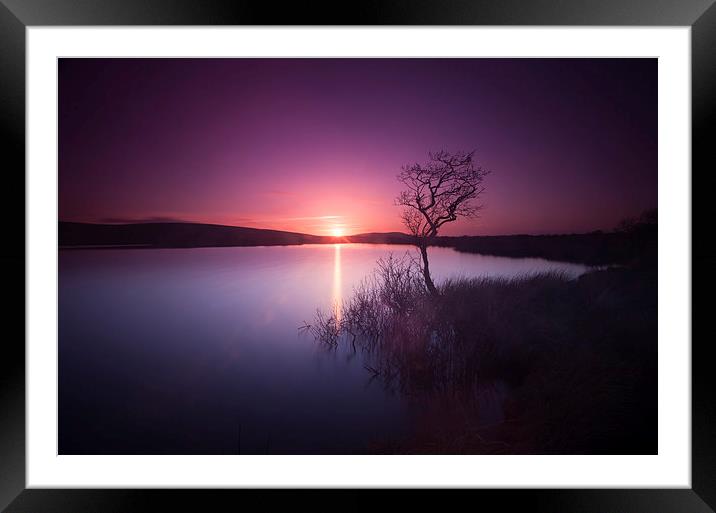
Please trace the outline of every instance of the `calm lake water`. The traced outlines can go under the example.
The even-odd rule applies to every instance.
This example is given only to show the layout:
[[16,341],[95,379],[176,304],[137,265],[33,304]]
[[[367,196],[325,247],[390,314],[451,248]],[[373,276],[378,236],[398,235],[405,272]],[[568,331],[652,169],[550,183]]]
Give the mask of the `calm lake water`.
[[[347,244],[278,247],[110,250],[62,250],[59,255],[59,452],[65,454],[232,454],[349,453],[370,451],[370,444],[400,437],[410,430],[410,407],[369,375],[357,356],[346,352],[326,353],[308,336],[298,334],[303,321],[311,321],[317,307],[327,308],[350,295],[352,288],[373,270],[377,259],[414,250],[406,246]],[[514,259],[456,252],[448,248],[430,248],[431,269],[437,282],[451,276],[508,276],[557,269],[575,277],[587,270],[586,266],[535,259]]]

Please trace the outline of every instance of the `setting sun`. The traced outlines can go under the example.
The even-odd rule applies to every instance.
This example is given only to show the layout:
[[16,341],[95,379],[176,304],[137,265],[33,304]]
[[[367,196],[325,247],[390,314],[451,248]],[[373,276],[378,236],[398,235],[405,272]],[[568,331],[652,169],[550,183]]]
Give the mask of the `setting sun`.
[[340,237],[344,235],[344,231],[342,227],[333,227],[331,230],[331,235],[335,237]]

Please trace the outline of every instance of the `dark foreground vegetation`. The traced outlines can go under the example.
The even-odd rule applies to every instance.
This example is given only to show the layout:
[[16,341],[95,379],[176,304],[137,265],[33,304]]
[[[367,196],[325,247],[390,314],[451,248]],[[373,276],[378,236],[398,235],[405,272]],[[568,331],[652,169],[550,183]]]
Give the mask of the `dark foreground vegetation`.
[[638,265],[591,272],[573,281],[560,274],[542,274],[513,279],[480,279],[448,281],[438,285],[439,296],[429,295],[414,262],[392,258],[380,262],[375,274],[354,291],[353,297],[338,312],[319,312],[314,322],[305,326],[327,349],[344,348],[364,353],[368,375],[405,396],[414,411],[414,431],[404,440],[379,440],[368,450],[381,453],[655,454],[657,450],[657,268],[642,261]]

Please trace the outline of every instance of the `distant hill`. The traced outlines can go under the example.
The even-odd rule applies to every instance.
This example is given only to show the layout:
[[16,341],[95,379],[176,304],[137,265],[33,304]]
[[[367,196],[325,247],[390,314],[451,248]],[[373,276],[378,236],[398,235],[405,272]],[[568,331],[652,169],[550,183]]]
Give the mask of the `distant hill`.
[[413,236],[399,232],[388,232],[386,233],[368,233],[352,235],[344,238],[349,242],[356,243],[390,244],[412,244],[415,240]]
[[144,247],[167,248],[210,247],[235,246],[288,245],[310,244],[335,242],[335,238],[272,230],[194,223],[170,223],[112,224],[100,224],[59,222],[59,247],[95,246],[100,247]]
[[115,224],[100,224],[65,222],[59,222],[59,245],[64,248],[79,247],[143,247],[166,248],[197,247],[256,246],[348,243],[410,244],[413,240],[411,236],[400,232],[380,233],[368,233],[342,237],[319,236],[300,233],[263,229],[195,223],[165,222],[159,223]]

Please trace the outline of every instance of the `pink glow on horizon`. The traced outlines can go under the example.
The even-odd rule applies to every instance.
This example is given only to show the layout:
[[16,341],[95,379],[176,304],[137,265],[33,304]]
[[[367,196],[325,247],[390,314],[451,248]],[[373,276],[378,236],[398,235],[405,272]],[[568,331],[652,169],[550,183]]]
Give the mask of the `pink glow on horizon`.
[[656,59],[61,59],[59,65],[59,218],[64,221],[121,223],[176,220],[331,235],[336,228],[347,234],[404,231],[394,199],[401,190],[395,177],[402,165],[424,161],[431,150],[476,150],[476,162],[494,173],[487,177],[481,218],[444,225],[442,235],[588,232],[613,228],[620,220],[657,205]]

